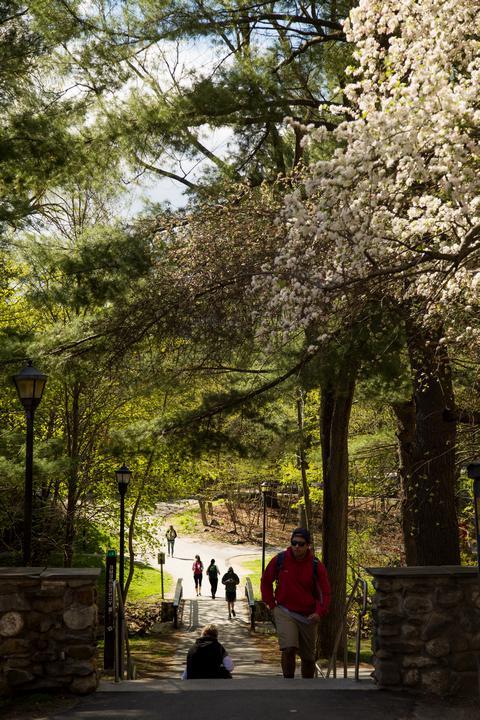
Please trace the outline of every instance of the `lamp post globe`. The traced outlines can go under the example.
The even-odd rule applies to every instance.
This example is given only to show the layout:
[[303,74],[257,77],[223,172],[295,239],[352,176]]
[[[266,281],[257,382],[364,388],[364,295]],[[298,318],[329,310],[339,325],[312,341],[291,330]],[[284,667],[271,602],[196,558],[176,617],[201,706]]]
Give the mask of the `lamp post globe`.
[[26,366],[12,378],[17,390],[18,396],[24,408],[26,417],[26,443],[24,509],[24,523],[22,552],[23,556],[23,564],[28,567],[31,563],[32,531],[33,483],[33,435],[35,411],[41,401],[46,382],[48,377],[36,369],[29,360]]

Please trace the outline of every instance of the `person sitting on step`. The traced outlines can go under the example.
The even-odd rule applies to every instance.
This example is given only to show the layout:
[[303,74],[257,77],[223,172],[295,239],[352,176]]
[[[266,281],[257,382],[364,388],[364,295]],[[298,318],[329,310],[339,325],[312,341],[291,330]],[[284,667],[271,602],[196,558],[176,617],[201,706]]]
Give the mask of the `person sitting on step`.
[[218,628],[213,624],[209,624],[204,627],[200,636],[189,650],[187,656],[186,668],[181,679],[205,679],[220,678],[228,679],[232,677],[231,672],[233,669],[233,661],[223,646],[218,640]]

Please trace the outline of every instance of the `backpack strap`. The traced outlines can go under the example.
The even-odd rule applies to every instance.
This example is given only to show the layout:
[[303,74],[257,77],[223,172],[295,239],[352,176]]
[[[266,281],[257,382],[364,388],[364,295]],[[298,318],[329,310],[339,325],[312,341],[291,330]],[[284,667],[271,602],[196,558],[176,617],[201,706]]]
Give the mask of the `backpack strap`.
[[277,554],[276,558],[275,571],[275,580],[278,582],[279,577],[281,569],[283,565],[286,553],[286,551],[281,551],[281,552]]

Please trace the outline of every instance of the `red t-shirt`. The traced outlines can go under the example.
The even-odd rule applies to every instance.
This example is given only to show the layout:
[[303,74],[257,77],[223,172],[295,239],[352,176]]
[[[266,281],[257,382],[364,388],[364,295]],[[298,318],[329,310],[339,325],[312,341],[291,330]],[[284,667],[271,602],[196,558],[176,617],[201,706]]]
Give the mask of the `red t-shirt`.
[[202,574],[203,570],[203,563],[200,561],[195,561],[192,567],[193,573],[198,575]]
[[319,560],[317,566],[317,577],[314,579],[313,558],[312,552],[308,551],[303,559],[299,560],[295,559],[290,548],[288,548],[278,575],[278,582],[276,590],[273,589],[273,584],[277,577],[277,561],[276,556],[270,561],[266,568],[261,581],[261,592],[263,600],[271,610],[276,605],[282,605],[291,611],[305,615],[309,615],[315,612],[320,615],[326,615],[330,602],[330,585],[325,567]]

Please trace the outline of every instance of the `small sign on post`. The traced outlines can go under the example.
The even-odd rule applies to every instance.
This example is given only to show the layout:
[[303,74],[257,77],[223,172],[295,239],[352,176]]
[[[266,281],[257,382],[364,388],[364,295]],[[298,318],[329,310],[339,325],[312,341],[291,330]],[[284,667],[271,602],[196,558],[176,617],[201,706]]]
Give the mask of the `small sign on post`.
[[161,551],[161,552],[158,553],[158,564],[160,565],[161,581],[161,595],[162,601],[164,598],[164,585],[163,570],[163,566],[165,563],[165,553]]
[[116,578],[116,550],[108,550],[106,557],[106,575],[105,596],[104,619],[104,670],[112,670],[114,667],[115,643],[115,627],[113,607],[114,605],[114,594],[113,583]]

